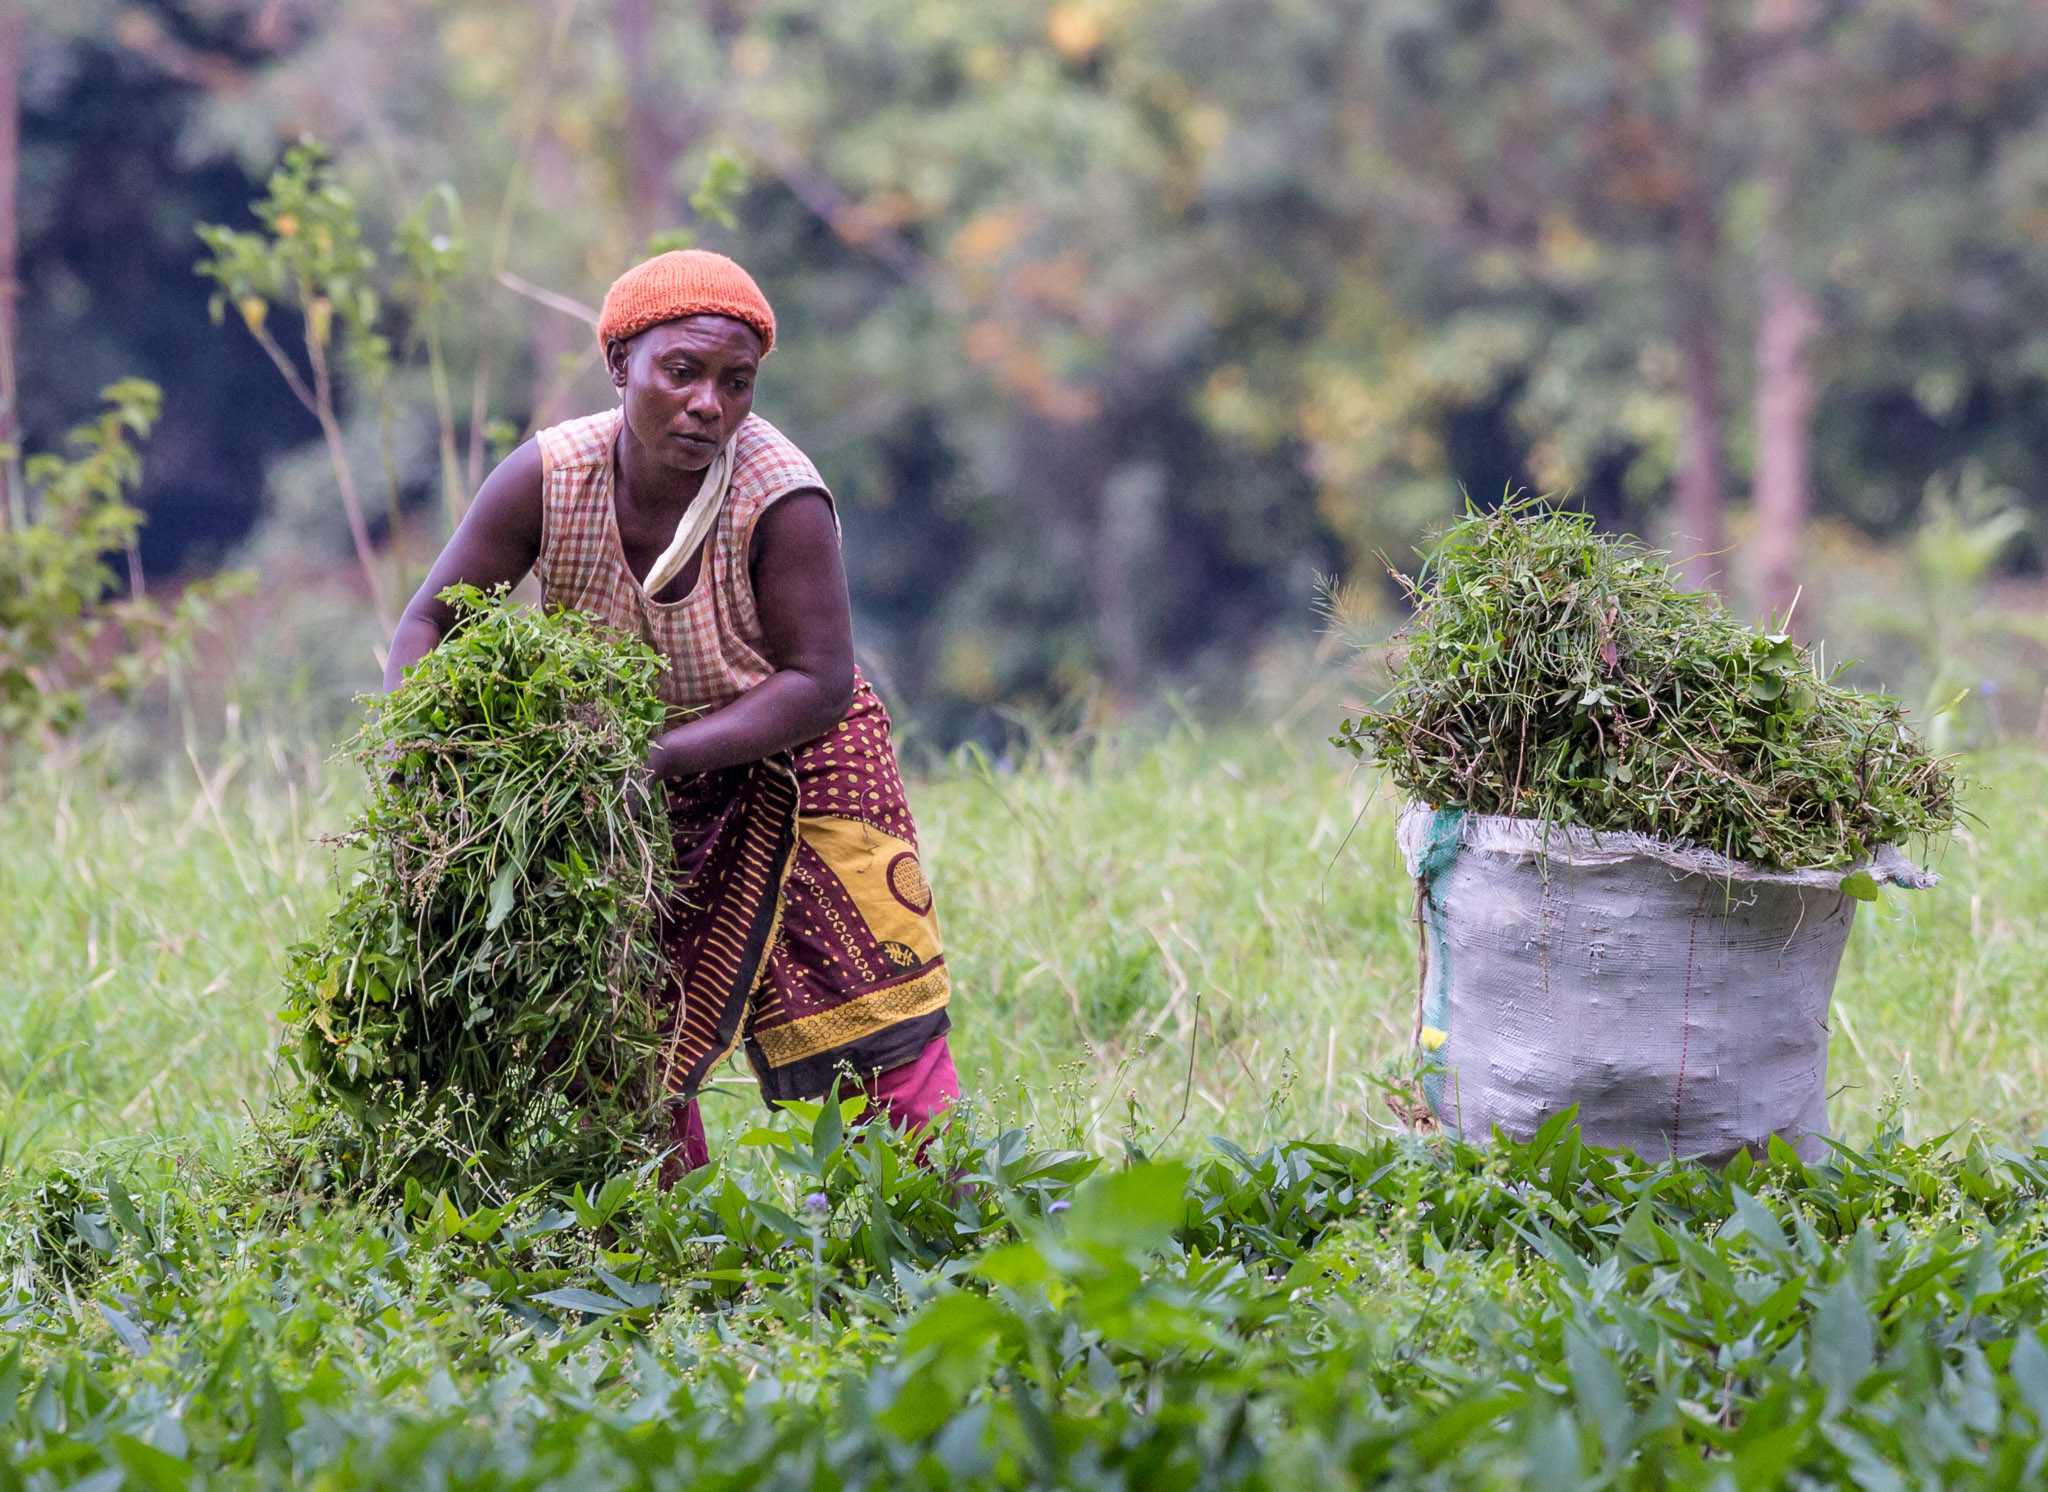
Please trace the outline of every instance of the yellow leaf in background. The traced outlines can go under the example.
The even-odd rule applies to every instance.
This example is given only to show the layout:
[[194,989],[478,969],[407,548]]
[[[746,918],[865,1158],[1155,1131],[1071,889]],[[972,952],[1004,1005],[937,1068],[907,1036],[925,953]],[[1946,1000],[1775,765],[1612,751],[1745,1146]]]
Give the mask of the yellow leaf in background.
[[307,334],[315,344],[323,347],[327,345],[331,332],[332,304],[325,296],[314,298],[307,307]]
[[1198,105],[1188,111],[1183,120],[1183,129],[1188,140],[1199,150],[1205,153],[1212,152],[1222,145],[1229,132],[1230,122],[1229,116],[1221,110],[1207,105]]
[[236,302],[238,310],[252,334],[260,333],[267,319],[268,303],[259,296],[250,295],[241,298]]
[[1009,68],[1009,57],[1007,52],[999,46],[983,45],[969,48],[964,55],[964,65],[969,76],[976,82],[985,86],[998,82],[1007,75]]
[[734,45],[732,51],[732,67],[737,75],[749,81],[757,81],[767,75],[773,66],[774,56],[773,46],[768,40],[757,35],[750,34],[740,38]]
[[1085,61],[1099,49],[1103,39],[1101,23],[1091,9],[1085,5],[1069,3],[1056,6],[1048,16],[1047,35],[1053,46],[1064,57],[1073,62]]
[[1021,215],[1013,209],[1002,209],[976,218],[961,228],[953,242],[954,249],[969,259],[986,260],[1001,254],[1017,241],[1023,230]]
[[1569,215],[1560,211],[1553,211],[1544,218],[1539,231],[1539,249],[1545,265],[1551,272],[1569,280],[1584,280],[1599,268],[1600,254],[1597,243],[1583,231]]
[[554,132],[560,141],[572,151],[582,153],[590,150],[596,137],[595,123],[588,109],[576,103],[563,102],[555,109],[552,124]]
[[995,653],[989,639],[976,630],[954,636],[944,647],[939,670],[950,688],[969,700],[986,701],[997,697],[1001,686]]

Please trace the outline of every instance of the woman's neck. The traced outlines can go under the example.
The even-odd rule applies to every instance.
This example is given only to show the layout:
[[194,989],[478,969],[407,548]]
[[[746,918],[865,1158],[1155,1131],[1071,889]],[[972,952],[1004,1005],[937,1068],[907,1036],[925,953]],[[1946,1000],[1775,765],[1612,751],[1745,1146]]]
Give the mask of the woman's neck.
[[671,513],[679,519],[702,489],[707,469],[687,470],[657,461],[636,438],[629,423],[622,421],[614,447],[619,499],[635,510]]

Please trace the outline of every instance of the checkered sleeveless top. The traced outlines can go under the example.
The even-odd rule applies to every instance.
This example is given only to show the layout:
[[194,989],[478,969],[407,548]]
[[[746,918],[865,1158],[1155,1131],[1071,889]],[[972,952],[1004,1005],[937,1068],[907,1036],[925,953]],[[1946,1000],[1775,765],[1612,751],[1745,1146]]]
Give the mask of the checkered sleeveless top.
[[763,655],[764,636],[752,586],[749,557],[755,523],[774,501],[795,491],[813,488],[830,496],[811,461],[769,422],[751,414],[734,437],[734,462],[727,499],[709,539],[693,590],[679,601],[657,602],[648,596],[627,565],[618,530],[614,498],[614,443],[622,423],[622,410],[614,409],[547,428],[537,435],[543,466],[543,537],[536,569],[545,606],[577,610],[642,637],[668,664],[659,692],[673,711],[702,711],[719,708],[769,677],[775,668]]

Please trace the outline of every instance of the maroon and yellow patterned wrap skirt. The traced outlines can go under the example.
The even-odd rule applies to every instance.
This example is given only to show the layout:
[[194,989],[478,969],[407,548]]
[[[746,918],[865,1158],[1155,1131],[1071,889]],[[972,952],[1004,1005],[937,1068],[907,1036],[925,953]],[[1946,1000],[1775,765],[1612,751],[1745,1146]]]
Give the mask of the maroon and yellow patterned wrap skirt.
[[675,1014],[668,1036],[667,1087],[675,1101],[692,1098],[721,1060],[742,1042],[768,1102],[819,1097],[841,1073],[858,1082],[911,1061],[948,1027],[949,984],[935,914],[882,703],[864,679],[857,678],[853,708],[834,730],[791,753],[672,784],[669,807],[683,891],[666,910],[662,935],[671,968],[665,996]]

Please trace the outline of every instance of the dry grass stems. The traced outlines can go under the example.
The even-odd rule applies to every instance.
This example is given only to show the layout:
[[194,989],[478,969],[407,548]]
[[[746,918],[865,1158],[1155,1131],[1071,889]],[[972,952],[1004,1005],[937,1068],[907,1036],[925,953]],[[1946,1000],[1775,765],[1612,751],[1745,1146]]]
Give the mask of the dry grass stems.
[[453,594],[463,620],[392,695],[374,699],[350,753],[369,775],[370,798],[345,835],[342,899],[319,936],[291,952],[286,1015],[310,1089],[296,1119],[334,1185],[384,1185],[401,1176],[487,1195],[607,1173],[646,1146],[656,1111],[653,990],[661,968],[655,914],[672,860],[665,817],[640,788],[650,741],[663,725],[654,653],[573,613],[542,615],[466,588]]
[[1679,590],[1662,554],[1597,532],[1590,517],[1525,500],[1469,515],[1452,527],[1408,586],[1415,604],[1390,689],[1374,706],[1343,722],[1336,743],[1383,766],[1404,791],[1432,805],[1664,836],[1772,867],[1840,867],[1867,859],[1880,845],[1920,840],[1953,827],[1957,810],[1952,764],[1922,747],[1895,700],[1846,688],[1788,636],[1744,626],[1713,595]]

